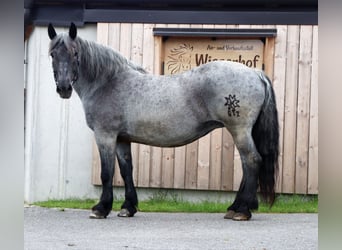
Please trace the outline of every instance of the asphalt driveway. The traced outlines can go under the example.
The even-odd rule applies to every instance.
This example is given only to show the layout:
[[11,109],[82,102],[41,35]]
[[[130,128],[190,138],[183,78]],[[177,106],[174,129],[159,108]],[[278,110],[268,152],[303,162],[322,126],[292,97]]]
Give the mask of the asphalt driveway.
[[120,218],[116,216],[116,212],[111,213],[105,220],[88,219],[89,211],[83,210],[67,209],[63,211],[59,209],[51,209],[36,207],[29,207],[24,209],[24,249],[36,250],[61,249],[75,250],[80,249],[84,250],[111,249],[151,249],[162,250],[175,249],[180,250],[203,249],[251,249],[255,250],[288,249],[318,249],[318,214],[264,214],[254,213],[252,219],[246,222],[240,222],[223,219],[224,214],[182,213],[146,213],[138,212],[134,218]]

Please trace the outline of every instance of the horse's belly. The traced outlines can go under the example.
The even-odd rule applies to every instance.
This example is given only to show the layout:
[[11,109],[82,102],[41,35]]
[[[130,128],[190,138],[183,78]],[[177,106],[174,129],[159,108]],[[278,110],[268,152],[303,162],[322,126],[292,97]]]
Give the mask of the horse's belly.
[[162,124],[155,124],[148,122],[143,122],[145,123],[136,127],[132,133],[129,133],[129,136],[133,142],[146,144],[154,146],[167,147],[182,145],[186,143],[185,141],[193,140],[191,139],[197,136],[196,135],[195,129],[188,129],[184,128],[180,129],[163,126]]
[[210,121],[202,123],[191,124],[187,123],[183,123],[180,120],[179,123],[164,124],[163,122],[154,123],[152,122],[144,122],[137,126],[134,132],[128,133],[131,141],[133,142],[145,144],[162,147],[172,147],[181,146],[190,143],[195,140],[203,136],[211,131],[216,128],[222,127],[223,126],[220,122]]

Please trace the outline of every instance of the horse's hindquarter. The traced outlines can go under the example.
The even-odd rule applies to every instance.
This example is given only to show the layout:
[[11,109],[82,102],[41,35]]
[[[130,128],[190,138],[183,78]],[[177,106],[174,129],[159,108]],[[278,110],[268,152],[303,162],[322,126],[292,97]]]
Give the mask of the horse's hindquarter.
[[[248,126],[252,126],[257,118],[265,97],[265,87],[255,70],[247,67],[244,65],[239,63],[220,61],[216,61],[202,66],[195,69],[192,75],[201,75],[199,83],[200,85],[202,99],[209,111],[211,119],[220,121],[226,125]],[[198,89],[196,85],[194,89]]]

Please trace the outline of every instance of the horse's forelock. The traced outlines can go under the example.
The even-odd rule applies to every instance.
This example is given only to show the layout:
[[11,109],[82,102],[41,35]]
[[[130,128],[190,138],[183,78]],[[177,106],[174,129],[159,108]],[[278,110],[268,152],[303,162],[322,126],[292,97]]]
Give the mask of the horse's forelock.
[[57,47],[60,46],[64,45],[67,49],[67,50],[71,52],[75,47],[76,46],[76,42],[73,40],[71,40],[67,34],[61,33],[63,34],[59,34],[55,39],[51,40],[50,44],[49,51],[50,52]]

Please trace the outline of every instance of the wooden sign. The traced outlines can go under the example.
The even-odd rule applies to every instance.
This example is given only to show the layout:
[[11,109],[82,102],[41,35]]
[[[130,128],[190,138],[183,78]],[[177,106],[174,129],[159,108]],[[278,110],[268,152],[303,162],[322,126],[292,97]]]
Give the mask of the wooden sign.
[[221,60],[226,61],[233,61],[245,64],[246,66],[254,68],[262,69],[264,45],[262,41],[254,39],[255,40],[247,39],[243,40],[229,39],[216,39],[214,40],[210,38],[183,38],[171,37],[164,42],[164,74],[173,74],[182,72],[209,62]]

